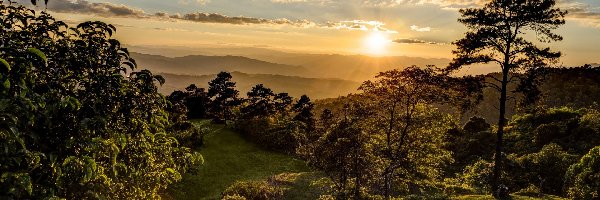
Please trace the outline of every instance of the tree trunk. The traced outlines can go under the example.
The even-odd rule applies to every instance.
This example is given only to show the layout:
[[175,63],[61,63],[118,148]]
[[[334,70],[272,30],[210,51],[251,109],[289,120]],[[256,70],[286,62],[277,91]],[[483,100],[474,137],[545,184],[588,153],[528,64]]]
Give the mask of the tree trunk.
[[502,75],[503,75],[501,84],[501,88],[499,114],[498,125],[496,146],[495,150],[494,163],[493,175],[492,180],[492,192],[496,197],[500,184],[500,179],[502,168],[502,162],[503,140],[504,129],[506,122],[506,109],[507,93],[507,89],[509,70],[509,66],[510,65],[506,64],[503,70]]
[[389,200],[390,199],[391,183],[392,173],[390,169],[389,168],[385,170],[385,174],[384,193],[385,200]]

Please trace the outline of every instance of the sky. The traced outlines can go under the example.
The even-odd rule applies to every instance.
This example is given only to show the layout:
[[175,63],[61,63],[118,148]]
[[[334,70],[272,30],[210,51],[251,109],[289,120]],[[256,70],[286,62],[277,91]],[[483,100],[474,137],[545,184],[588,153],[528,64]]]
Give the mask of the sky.
[[[358,54],[377,56],[409,56],[431,58],[452,58],[452,51],[455,47],[450,43],[463,37],[466,28],[456,21],[460,16],[458,9],[463,8],[480,6],[489,0],[167,0],[50,0],[47,8],[58,19],[73,23],[91,20],[100,20],[117,25],[117,33],[115,37],[125,44],[143,46],[184,47],[200,48],[205,47],[260,47],[287,51],[317,53]],[[570,12],[567,16],[567,23],[555,31],[564,37],[563,41],[547,45],[563,52],[562,64],[568,66],[576,66],[588,63],[600,63],[600,0],[558,0],[559,7]]]

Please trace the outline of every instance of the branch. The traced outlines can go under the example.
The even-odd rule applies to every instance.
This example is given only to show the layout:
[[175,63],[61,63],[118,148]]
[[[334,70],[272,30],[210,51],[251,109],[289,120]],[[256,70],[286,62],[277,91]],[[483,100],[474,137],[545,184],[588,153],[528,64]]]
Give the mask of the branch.
[[491,87],[495,89],[499,92],[503,91],[502,90],[498,85],[488,82],[484,82],[486,81],[482,82],[484,83],[484,85]]

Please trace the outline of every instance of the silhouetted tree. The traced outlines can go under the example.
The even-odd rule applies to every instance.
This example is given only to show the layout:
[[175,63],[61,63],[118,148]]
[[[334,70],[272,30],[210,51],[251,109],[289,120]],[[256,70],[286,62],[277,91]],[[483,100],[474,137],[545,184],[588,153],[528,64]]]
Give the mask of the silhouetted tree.
[[191,119],[199,119],[206,118],[208,113],[208,106],[210,105],[211,101],[205,88],[199,88],[192,84],[186,88],[188,96],[185,101],[188,109],[187,117]]
[[555,0],[492,0],[481,8],[460,9],[462,16],[458,21],[462,23],[469,29],[464,38],[453,43],[458,47],[453,52],[456,56],[446,70],[451,71],[456,71],[467,65],[478,63],[486,63],[493,62],[500,66],[502,74],[502,79],[496,79],[498,83],[488,83],[490,87],[497,89],[500,94],[499,103],[499,114],[494,172],[492,184],[493,192],[498,188],[501,170],[502,156],[502,151],[503,130],[506,124],[506,103],[508,99],[507,88],[508,83],[514,80],[511,74],[535,69],[546,66],[548,61],[554,61],[562,55],[558,52],[553,52],[548,48],[539,48],[533,43],[525,39],[524,35],[528,32],[534,32],[540,42],[561,41],[562,37],[551,32],[565,23],[564,18],[566,13],[555,7]]
[[277,112],[283,115],[288,115],[289,112],[293,103],[293,98],[287,93],[278,93],[280,94],[276,94],[274,98],[274,105]]
[[275,95],[270,88],[266,88],[263,84],[259,84],[255,86],[247,93],[248,99],[246,99],[247,104],[241,110],[243,116],[247,118],[260,117],[265,117],[274,114],[275,110],[275,106],[274,99]]
[[296,120],[302,122],[306,125],[306,129],[310,131],[314,129],[314,116],[312,112],[314,107],[314,105],[311,101],[309,97],[306,95],[302,95],[300,99],[293,106],[293,110],[297,113],[293,120]]
[[208,96],[211,98],[211,102],[209,105],[209,111],[215,121],[220,123],[224,123],[233,116],[233,107],[239,105],[240,101],[238,97],[239,92],[235,88],[236,83],[231,81],[232,77],[229,72],[220,72],[215,79],[209,82]]

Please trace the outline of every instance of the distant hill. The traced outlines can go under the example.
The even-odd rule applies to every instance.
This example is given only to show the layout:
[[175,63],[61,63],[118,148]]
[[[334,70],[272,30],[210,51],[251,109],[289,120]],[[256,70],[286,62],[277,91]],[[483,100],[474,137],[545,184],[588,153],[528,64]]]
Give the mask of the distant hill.
[[173,58],[157,55],[144,54],[132,52],[131,55],[136,61],[138,65],[141,69],[148,69],[154,72],[158,72],[175,74],[198,75],[215,74],[222,71],[238,71],[251,74],[273,74],[293,76],[311,76],[311,73],[304,67],[272,63],[244,57],[240,56],[206,56],[198,55],[178,57]]
[[[133,58],[137,60],[141,67],[151,69],[152,71],[179,74],[200,75],[217,73],[219,71],[237,71],[252,74],[272,74],[318,78],[336,78],[361,82],[373,78],[378,72],[415,65],[419,66],[434,65],[442,67],[447,65],[451,60],[442,58],[427,58],[400,56],[377,57],[358,55],[320,54],[292,53],[260,48],[203,48],[193,49],[181,47],[181,49],[140,47],[133,47],[132,51],[139,51],[145,53],[132,53]],[[469,73],[487,73],[487,69],[482,69],[477,72],[472,71]]]
[[[314,99],[333,98],[355,92],[361,83],[357,82],[338,79],[330,79],[308,78],[293,76],[274,75],[262,74],[249,74],[238,72],[232,72],[233,81],[236,82],[236,88],[239,90],[241,95],[245,97],[247,92],[254,86],[261,83],[270,88],[276,92],[287,92],[293,97],[297,98],[305,94]],[[167,73],[158,73],[166,79],[166,83],[160,88],[160,92],[164,94],[169,94],[176,90],[181,90],[193,83],[200,87],[208,87],[208,82],[216,77],[216,74],[198,76],[188,75],[179,75]]]
[[439,67],[446,66],[450,61],[449,59],[437,58],[427,58],[400,56],[375,57],[360,55],[319,54],[282,54],[280,55],[274,54],[272,55],[249,55],[249,57],[270,62],[279,63],[290,65],[303,66],[309,70],[318,72],[317,77],[335,77],[349,80],[364,81],[372,78],[380,72],[395,69],[401,69],[414,65],[424,67],[428,65],[435,65]]

